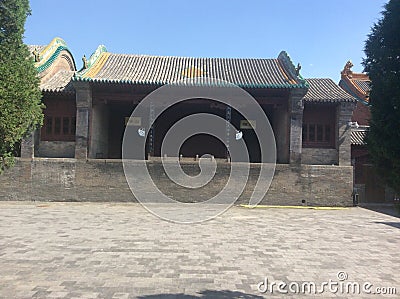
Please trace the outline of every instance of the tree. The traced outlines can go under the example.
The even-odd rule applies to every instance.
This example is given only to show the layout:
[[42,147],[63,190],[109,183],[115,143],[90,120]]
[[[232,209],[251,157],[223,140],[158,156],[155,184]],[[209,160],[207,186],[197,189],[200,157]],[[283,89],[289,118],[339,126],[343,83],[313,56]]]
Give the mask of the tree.
[[365,69],[371,80],[371,90],[370,94],[371,108],[371,113],[370,130],[367,136],[367,142],[369,151],[373,161],[379,173],[389,186],[400,192],[400,0],[390,0],[384,7],[381,19],[373,25],[372,29],[365,44],[365,50],[366,58],[363,62]]
[[33,60],[29,55],[28,47],[23,43],[24,26],[27,16],[30,15],[29,0],[0,0],[0,173],[7,167],[12,165],[16,147],[22,138],[42,123],[43,117],[41,99],[41,93],[39,87],[39,81]]

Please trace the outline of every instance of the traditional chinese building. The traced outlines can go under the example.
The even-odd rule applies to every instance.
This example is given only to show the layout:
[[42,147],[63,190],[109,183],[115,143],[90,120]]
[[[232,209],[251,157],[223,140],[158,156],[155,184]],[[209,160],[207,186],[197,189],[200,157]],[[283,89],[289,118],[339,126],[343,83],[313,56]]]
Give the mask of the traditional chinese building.
[[26,139],[22,145],[22,149],[21,156],[54,157],[73,157],[75,149],[76,107],[76,101],[75,90],[72,84],[71,80],[76,72],[76,65],[73,57],[65,42],[59,38],[55,38],[46,46],[37,46],[33,45],[29,46],[31,53],[35,53],[35,65],[41,80],[40,86],[43,96],[43,102],[47,108],[44,111],[45,116],[44,125],[41,129],[36,131],[31,139]]
[[[42,80],[43,100],[46,106],[44,125],[36,135],[34,155],[38,157],[81,158],[109,158],[120,159],[122,138],[126,123],[126,118],[130,116],[136,105],[147,95],[158,87],[191,77],[208,77],[227,81],[244,89],[256,99],[268,117],[276,136],[278,158],[278,163],[334,164],[349,163],[350,159],[345,144],[339,142],[339,134],[343,133],[351,117],[354,98],[343,91],[331,79],[303,79],[284,51],[276,59],[242,59],[171,57],[140,55],[116,54],[107,52],[104,46],[100,46],[85,64],[83,69],[76,71],[74,61],[64,42],[56,38],[46,47],[30,47],[39,50],[39,60],[36,65]],[[150,156],[160,156],[160,143],[166,130],[180,118],[199,111],[216,114],[225,117],[228,107],[203,99],[172,107],[155,125],[153,143],[149,146]],[[190,157],[207,152],[218,158],[225,158],[226,152],[215,140],[202,136],[181,150],[184,157]],[[251,126],[246,127],[240,117],[233,112],[230,120],[248,136],[248,143],[256,145],[251,135]],[[256,163],[258,158],[255,152],[251,157]]]
[[369,162],[368,151],[366,146],[365,139],[369,126],[369,121],[371,117],[369,103],[369,93],[370,89],[369,84],[370,81],[368,75],[361,73],[354,73],[351,69],[353,65],[350,60],[348,61],[341,72],[341,78],[339,85],[347,92],[352,95],[358,100],[352,118],[351,147],[352,164],[354,167],[354,178],[355,186],[365,185],[365,179],[363,175],[363,169]]
[[349,60],[341,72],[341,79],[338,85],[357,99],[357,103],[353,113],[351,127],[352,127],[351,138],[351,157],[354,168],[354,185],[355,191],[359,196],[359,203],[379,203],[391,201],[393,197],[392,191],[386,188],[384,184],[375,172],[371,163],[365,139],[369,128],[369,121],[371,118],[369,92],[370,94],[370,80],[367,74],[361,73],[356,73],[351,70],[353,64]]
[[371,115],[370,116],[369,102],[370,80],[367,74],[361,73],[356,73],[351,70],[353,64],[349,60],[341,72],[341,79],[338,85],[343,88],[347,92],[353,96],[357,99],[357,104],[353,114],[352,121],[357,122],[361,126],[368,126]]
[[[347,93],[330,79],[304,79],[300,74],[300,66],[295,67],[286,52],[282,52],[275,58],[263,59],[241,58],[198,58],[109,53],[104,46],[99,46],[89,59],[83,58],[83,68],[77,72],[73,58],[64,41],[56,38],[47,46],[30,46],[35,53],[36,67],[40,75],[44,102],[46,106],[44,126],[22,143],[21,158],[33,159],[36,163],[56,161],[42,158],[62,158],[75,166],[82,162],[91,163],[117,161],[121,158],[122,138],[128,118],[141,100],[159,87],[185,79],[197,77],[224,80],[242,88],[255,98],[269,119],[276,139],[278,171],[269,194],[276,192],[276,200],[279,204],[278,194],[292,198],[291,204],[299,204],[302,194],[310,194],[310,203],[329,205],[352,205],[352,184],[350,123],[357,100],[354,95]],[[178,120],[190,114],[201,112],[214,114],[224,118],[244,133],[243,137],[249,149],[250,161],[256,163],[260,161],[260,148],[252,127],[252,120],[243,119],[242,115],[229,107],[207,99],[193,99],[171,107],[157,119],[153,127],[144,129],[152,131],[145,146],[149,159],[160,156],[161,142],[168,128]],[[221,142],[211,136],[197,135],[186,141],[181,150],[181,156],[190,158],[207,153],[222,161],[227,159],[227,151]],[[336,199],[338,188],[343,193]],[[73,178],[75,183],[77,171],[75,167]],[[320,187],[314,177],[320,177]],[[155,109],[163,103],[154,103]],[[141,126],[139,119],[133,125]]]

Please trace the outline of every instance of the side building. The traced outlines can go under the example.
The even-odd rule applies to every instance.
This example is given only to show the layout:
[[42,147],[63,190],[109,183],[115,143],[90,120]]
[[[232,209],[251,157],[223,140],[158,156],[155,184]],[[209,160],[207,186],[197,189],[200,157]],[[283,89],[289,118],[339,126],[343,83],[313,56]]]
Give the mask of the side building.
[[74,59],[65,41],[59,38],[55,38],[46,46],[41,46],[29,45],[30,52],[35,56],[35,65],[41,81],[40,86],[43,96],[42,100],[46,107],[44,111],[44,126],[35,132],[34,136],[22,143],[21,148],[21,156],[30,158],[37,157],[66,157],[73,158],[75,150],[76,106],[76,99],[75,90],[72,84],[71,80],[76,72],[76,67]]
[[370,89],[370,80],[367,74],[361,73],[356,73],[352,71],[353,64],[349,60],[341,72],[341,78],[339,85],[348,93],[356,98],[357,102],[351,121],[351,158],[354,169],[354,191],[358,199],[357,200],[360,204],[379,203],[392,203],[394,196],[393,191],[386,187],[374,170],[368,151],[367,145],[365,140],[369,127],[369,121],[371,117],[370,106],[371,105],[369,97]]

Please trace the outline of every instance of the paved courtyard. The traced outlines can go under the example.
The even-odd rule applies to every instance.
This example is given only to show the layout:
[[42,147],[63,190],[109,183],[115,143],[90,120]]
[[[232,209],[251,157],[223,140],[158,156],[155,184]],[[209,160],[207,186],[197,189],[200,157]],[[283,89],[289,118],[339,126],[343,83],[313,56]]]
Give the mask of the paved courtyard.
[[[360,208],[339,210],[273,209],[250,209],[235,207],[213,220],[197,224],[176,224],[161,220],[149,213],[138,204],[0,202],[0,298],[187,298],[303,298],[311,295],[295,294],[296,284],[300,286],[306,282],[313,282],[318,286],[330,280],[342,286],[347,282],[371,283],[370,292],[387,291],[392,287],[397,287],[397,295],[349,294],[345,292],[329,292],[327,287],[324,293],[311,296],[319,298],[386,298],[398,298],[400,291],[400,219]],[[286,283],[287,295],[276,291],[277,282]],[[267,279],[269,288],[265,294],[258,291],[265,289]],[[270,293],[271,283],[275,283],[274,293]],[[199,212],[193,209],[193,215]]]

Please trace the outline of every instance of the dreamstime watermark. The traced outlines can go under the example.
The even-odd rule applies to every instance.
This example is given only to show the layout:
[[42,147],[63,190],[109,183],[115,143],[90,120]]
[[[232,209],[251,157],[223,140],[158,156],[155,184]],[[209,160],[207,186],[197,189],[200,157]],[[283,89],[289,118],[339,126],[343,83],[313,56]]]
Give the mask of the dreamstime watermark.
[[396,295],[397,291],[396,287],[388,286],[375,286],[369,282],[364,282],[362,283],[348,280],[348,273],[341,271],[337,273],[337,279],[330,279],[321,283],[317,283],[310,281],[297,282],[271,281],[266,277],[264,280],[258,283],[257,288],[260,293],[274,293],[289,294],[287,293],[296,294],[321,294],[325,293],[340,294],[349,294],[353,295],[358,294],[385,295]]
[[[132,192],[137,199],[147,210],[165,220],[182,223],[191,223],[204,221],[213,218],[222,213],[232,206],[242,193],[249,177],[250,167],[250,152],[245,141],[239,128],[235,127],[229,119],[218,116],[213,113],[197,113],[181,118],[169,127],[164,137],[161,146],[161,157],[176,157],[176,160],[166,159],[161,159],[164,170],[171,183],[188,189],[187,196],[190,196],[190,190],[200,188],[208,184],[216,174],[217,162],[208,155],[204,155],[198,160],[200,171],[199,175],[193,176],[184,173],[179,160],[181,146],[189,138],[198,134],[207,134],[219,139],[225,146],[230,158],[230,173],[227,183],[218,194],[204,201],[193,203],[186,203],[175,200],[160,190],[151,176],[147,167],[146,158],[148,145],[154,138],[152,129],[156,120],[168,109],[179,103],[189,100],[205,99],[212,101],[218,106],[227,108],[227,115],[233,111],[251,125],[261,153],[260,170],[256,184],[247,204],[254,206],[260,202],[268,190],[275,172],[276,154],[275,137],[267,116],[257,101],[246,91],[228,82],[216,79],[206,78],[193,78],[160,87],[144,98],[136,107],[128,120],[123,139],[122,150],[122,157],[125,176]],[[195,206],[197,213],[192,213]]]

